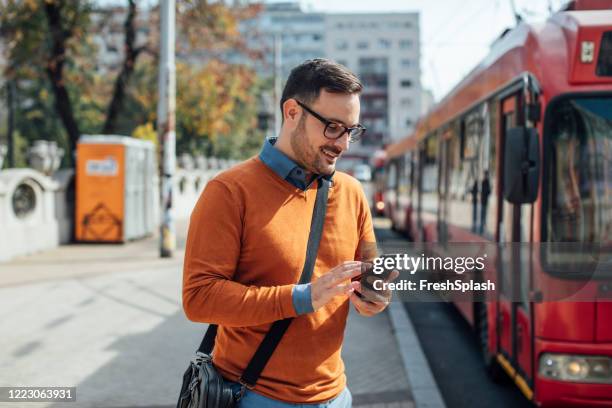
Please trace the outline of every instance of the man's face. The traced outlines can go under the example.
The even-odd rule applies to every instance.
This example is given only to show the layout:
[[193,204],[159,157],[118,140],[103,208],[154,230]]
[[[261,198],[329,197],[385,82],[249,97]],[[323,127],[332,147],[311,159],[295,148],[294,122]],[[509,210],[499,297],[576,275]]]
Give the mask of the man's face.
[[[347,133],[343,134],[340,138],[335,140],[329,139],[324,136],[325,124],[302,108],[302,115],[297,126],[291,135],[291,145],[298,163],[308,171],[317,174],[328,175],[334,172],[337,161],[343,152],[349,149],[349,138]],[[329,120],[343,125],[347,127],[352,127],[358,124],[360,111],[360,103],[358,94],[345,94],[331,93],[321,89],[319,97],[312,103],[306,105],[316,113]]]

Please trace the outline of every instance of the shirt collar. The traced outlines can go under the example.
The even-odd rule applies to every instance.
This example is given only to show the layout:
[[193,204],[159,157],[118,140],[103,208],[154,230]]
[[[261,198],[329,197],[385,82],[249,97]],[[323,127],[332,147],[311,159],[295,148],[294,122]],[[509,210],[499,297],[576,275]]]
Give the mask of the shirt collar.
[[295,162],[274,146],[278,138],[269,138],[271,139],[266,139],[259,156],[262,161],[282,178],[286,179],[295,167],[299,167]]
[[265,141],[260,153],[259,157],[266,166],[267,166],[283,179],[286,180],[296,187],[305,190],[308,188],[311,183],[321,177],[331,181],[333,174],[323,176],[317,175],[311,182],[307,184],[305,170],[290,158],[274,146],[278,138],[270,138]]

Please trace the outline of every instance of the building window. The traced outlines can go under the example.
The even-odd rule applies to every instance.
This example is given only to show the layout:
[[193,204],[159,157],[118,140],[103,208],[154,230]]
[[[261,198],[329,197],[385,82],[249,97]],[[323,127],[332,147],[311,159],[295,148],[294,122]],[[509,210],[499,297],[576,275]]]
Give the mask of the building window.
[[359,41],[357,44],[357,48],[360,49],[368,49],[369,47],[369,45],[367,41]]
[[383,49],[387,49],[391,48],[391,41],[387,39],[379,39],[378,41],[379,47]]
[[401,99],[400,103],[402,107],[411,107],[413,102],[411,98],[404,98],[402,99]]
[[401,80],[400,84],[402,88],[407,88],[412,86],[412,81],[407,79],[403,79],[405,80]]
[[375,99],[372,104],[375,109],[382,110],[386,109],[386,99]]
[[410,28],[412,27],[412,23],[408,21],[407,22],[403,22],[405,23],[403,24],[405,28]]
[[320,41],[322,38],[323,37],[319,34],[313,34],[312,38],[313,38],[314,41]]
[[412,61],[409,59],[402,59],[401,62],[401,68],[407,69],[412,67]]
[[403,49],[409,49],[412,47],[413,43],[413,41],[411,40],[400,40],[399,43],[399,47]]
[[387,76],[388,72],[388,62],[387,58],[359,58],[359,66],[361,74],[365,74],[367,75],[374,74]]
[[346,40],[337,40],[336,43],[336,49],[339,50],[344,50],[348,49],[349,44],[348,43]]

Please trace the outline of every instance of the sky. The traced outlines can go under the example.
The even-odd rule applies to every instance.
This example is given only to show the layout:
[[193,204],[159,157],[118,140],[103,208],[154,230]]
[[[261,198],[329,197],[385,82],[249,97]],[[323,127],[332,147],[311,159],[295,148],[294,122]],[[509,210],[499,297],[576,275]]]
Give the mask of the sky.
[[[505,28],[516,26],[511,0],[332,0],[307,0],[303,2],[314,11],[337,12],[419,12],[421,31],[421,84],[432,91],[437,101],[445,95],[482,59],[487,55],[490,45],[501,33]],[[555,10],[559,9],[565,0],[514,0],[516,9],[527,22],[542,22],[549,16],[549,5]]]
[[[361,12],[365,13],[388,12],[418,12],[420,16],[421,60],[421,78],[422,86],[432,91],[436,100],[441,99],[482,59],[487,55],[490,45],[501,33],[504,29],[516,25],[512,6],[513,0],[323,0],[300,0],[307,10],[326,12]],[[549,14],[549,7],[556,11],[566,0],[514,0],[515,7],[526,22],[535,22],[544,21]],[[99,0],[99,4],[126,3],[119,0]],[[146,0],[149,4],[155,0]]]

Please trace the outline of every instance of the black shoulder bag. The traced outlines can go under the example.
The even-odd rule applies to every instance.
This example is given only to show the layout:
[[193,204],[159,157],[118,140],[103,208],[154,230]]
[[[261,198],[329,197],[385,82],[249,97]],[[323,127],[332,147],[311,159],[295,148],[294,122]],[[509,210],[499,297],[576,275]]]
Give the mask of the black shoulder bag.
[[[238,395],[234,395],[230,385],[226,383],[213,365],[211,354],[214,346],[218,325],[209,326],[199,348],[184,375],[177,408],[231,408],[236,407],[246,390],[253,388],[260,375],[293,319],[293,317],[281,320],[275,321],[259,346],[239,380],[242,386]],[[308,241],[305,262],[299,283],[301,284],[310,282],[316,259],[323,228],[327,204],[328,191],[330,181],[320,177]]]

